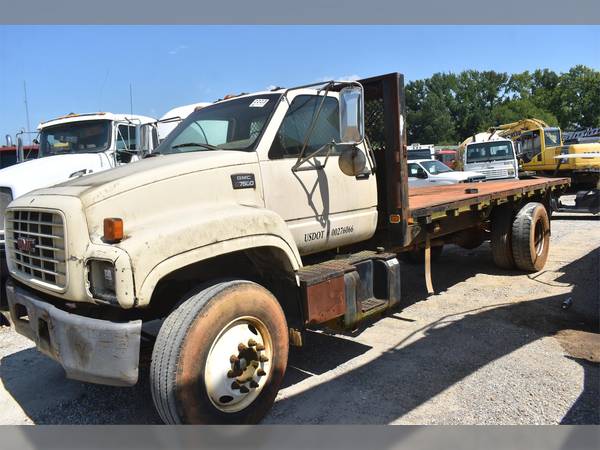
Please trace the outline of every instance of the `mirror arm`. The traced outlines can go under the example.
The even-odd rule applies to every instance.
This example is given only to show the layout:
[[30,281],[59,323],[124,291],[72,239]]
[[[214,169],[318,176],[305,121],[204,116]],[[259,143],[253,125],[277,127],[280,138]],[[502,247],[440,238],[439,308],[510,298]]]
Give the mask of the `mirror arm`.
[[333,84],[332,82],[328,83],[324,94],[320,104],[312,119],[308,130],[305,136],[302,148],[298,157],[298,161],[294,164],[293,168],[297,169],[297,167],[317,152],[304,159],[304,154],[308,145],[308,142],[314,130],[317,120],[320,115],[321,111],[326,99],[329,92]]
[[[326,144],[322,146],[307,156],[299,158],[292,168],[293,173],[294,172],[306,170],[318,170],[324,168],[326,165],[333,147],[335,146],[335,142],[331,142],[333,143]],[[326,146],[327,152],[325,156],[325,160],[324,160],[322,165],[305,167],[303,168],[299,166],[308,161],[313,157],[318,155]]]

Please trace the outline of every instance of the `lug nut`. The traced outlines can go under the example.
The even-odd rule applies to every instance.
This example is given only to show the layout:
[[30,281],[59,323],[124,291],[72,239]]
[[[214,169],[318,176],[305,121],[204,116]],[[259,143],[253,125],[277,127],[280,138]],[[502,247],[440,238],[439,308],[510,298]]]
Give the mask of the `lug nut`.
[[240,343],[238,346],[238,351],[240,351],[240,352],[247,348],[243,343]]
[[259,359],[261,363],[262,362],[268,362],[269,360],[269,358],[263,355],[260,355]]
[[265,346],[261,344],[257,344],[256,349],[257,351],[261,351],[265,350]]
[[249,391],[248,387],[244,386],[241,386],[240,388],[240,392],[245,394],[249,392]]
[[251,380],[250,383],[249,382],[251,388],[257,388],[259,386],[257,382],[253,380]]
[[255,360],[254,359],[251,363],[251,364],[254,368],[258,368],[259,364],[259,362]]
[[249,339],[248,341],[248,345],[249,347],[253,347],[257,345],[257,342],[253,339]]
[[230,363],[234,364],[234,363],[238,361],[238,357],[235,355],[231,355],[230,358]]
[[235,376],[235,374],[233,370],[229,370],[227,373],[227,377],[230,378],[234,378]]
[[260,376],[265,376],[266,374],[266,373],[263,369],[259,369],[257,372],[257,375]]

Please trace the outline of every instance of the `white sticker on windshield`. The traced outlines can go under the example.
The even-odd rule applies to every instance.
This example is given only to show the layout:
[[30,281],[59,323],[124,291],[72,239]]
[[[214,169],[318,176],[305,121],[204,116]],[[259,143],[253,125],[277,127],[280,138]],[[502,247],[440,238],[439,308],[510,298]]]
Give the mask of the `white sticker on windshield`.
[[258,99],[258,98],[252,101],[249,107],[264,107],[267,102],[270,100],[268,99]]

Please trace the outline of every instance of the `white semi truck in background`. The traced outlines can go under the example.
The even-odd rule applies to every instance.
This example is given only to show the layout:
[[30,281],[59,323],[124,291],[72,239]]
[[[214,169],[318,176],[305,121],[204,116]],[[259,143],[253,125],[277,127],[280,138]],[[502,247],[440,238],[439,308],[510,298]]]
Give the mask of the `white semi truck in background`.
[[[113,168],[139,159],[159,145],[156,119],[140,115],[118,114],[107,112],[98,112],[83,114],[71,114],[38,124],[39,142],[38,158],[26,161],[0,170],[0,254],[1,280],[6,277],[6,267],[4,251],[4,217],[5,209],[11,201],[33,190],[53,185],[67,180]],[[17,154],[22,153],[22,141],[19,139]]]
[[459,149],[462,159],[463,170],[468,171],[474,171],[485,175],[486,180],[518,179],[519,165],[515,146],[512,140],[498,135],[493,132],[482,132],[468,138],[460,145]]

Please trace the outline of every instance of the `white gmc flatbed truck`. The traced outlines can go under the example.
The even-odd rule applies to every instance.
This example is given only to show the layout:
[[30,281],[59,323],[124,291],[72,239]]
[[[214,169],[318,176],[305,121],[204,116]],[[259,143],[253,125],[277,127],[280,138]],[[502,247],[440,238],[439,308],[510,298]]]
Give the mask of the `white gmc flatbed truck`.
[[154,404],[165,423],[257,423],[273,403],[285,373],[289,345],[301,346],[305,329],[323,327],[336,330],[356,330],[364,322],[402,305],[399,255],[425,262],[426,283],[431,290],[430,260],[445,242],[472,248],[490,239],[494,261],[501,267],[537,272],[544,266],[548,253],[550,226],[548,212],[551,197],[567,186],[569,180],[544,178],[407,189],[403,75],[395,73],[353,82],[331,82],[228,98],[194,112],[176,128],[149,158],[117,168],[32,192],[12,201],[6,211],[6,252],[10,276],[4,308],[17,332],[32,339],[42,352],[62,364],[69,378],[112,385],[135,385],[141,356],[151,349],[150,378]]

